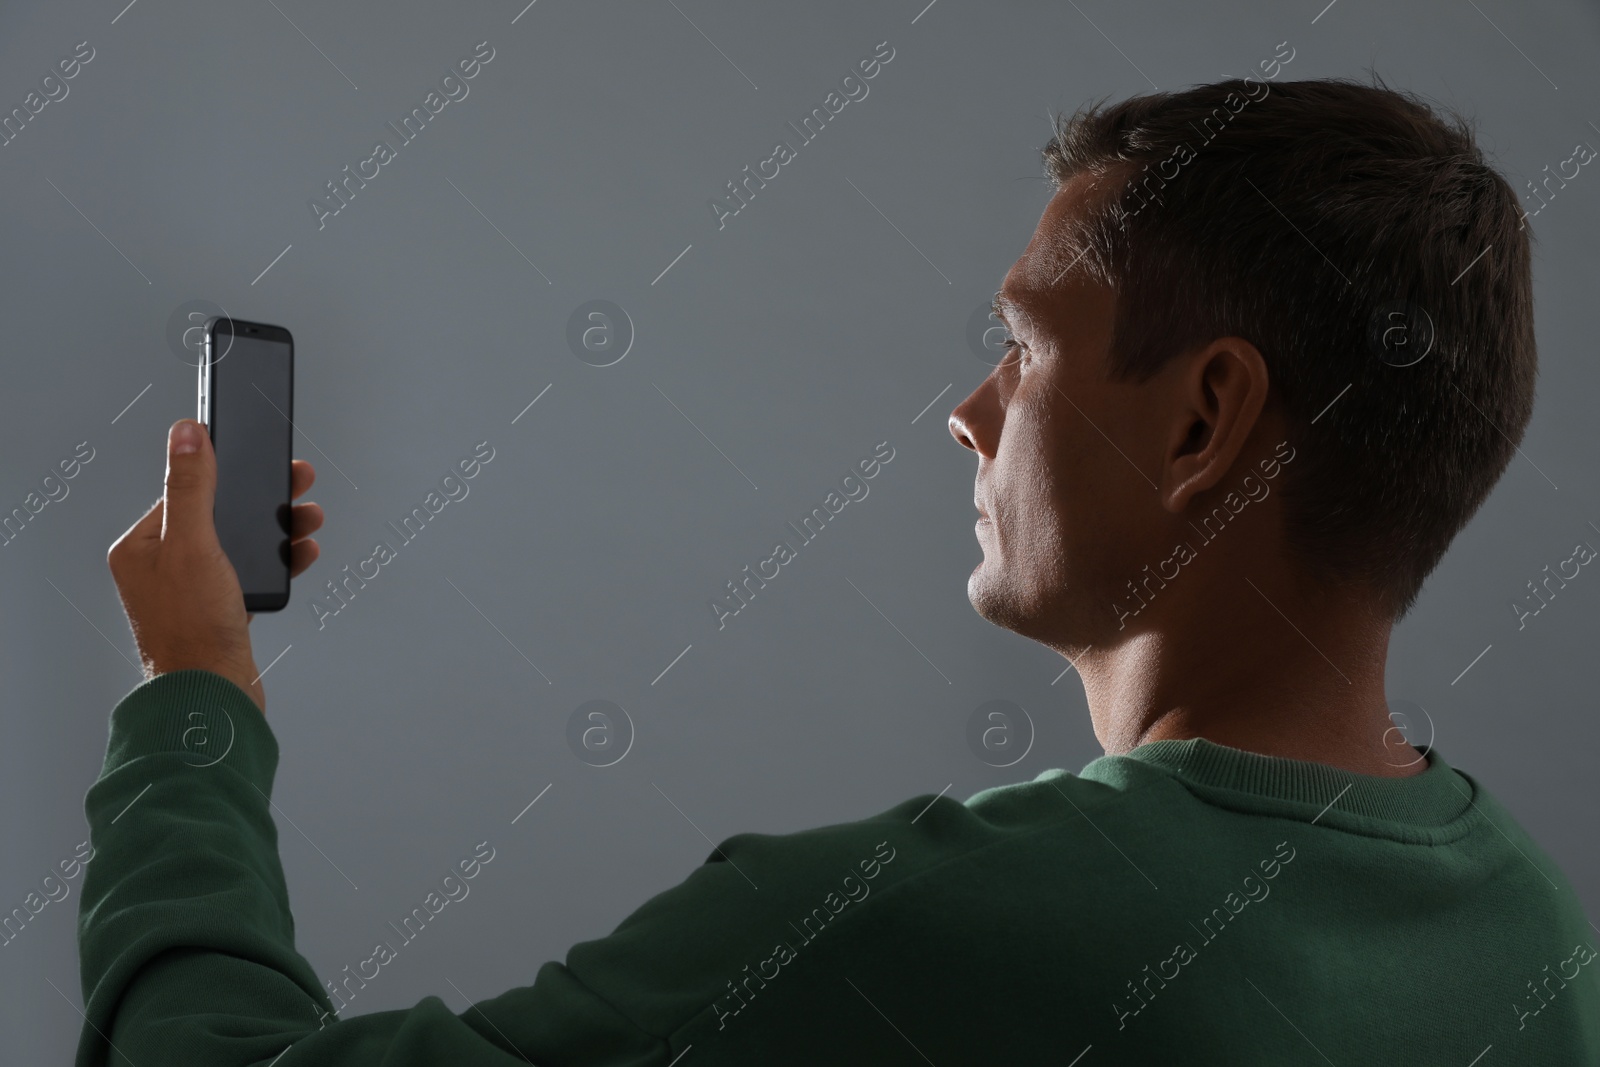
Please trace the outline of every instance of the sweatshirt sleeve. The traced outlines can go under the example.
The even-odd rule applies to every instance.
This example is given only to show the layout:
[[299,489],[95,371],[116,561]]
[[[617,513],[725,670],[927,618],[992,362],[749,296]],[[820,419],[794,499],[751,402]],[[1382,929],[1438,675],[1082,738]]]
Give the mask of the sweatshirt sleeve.
[[76,1067],[131,1063],[140,1067],[374,1065],[389,1067],[590,1064],[600,1067],[665,1067],[678,1052],[667,1038],[648,1033],[559,962],[545,963],[533,982],[455,1013],[433,995],[408,1008],[339,1019],[310,964],[298,954],[269,797],[278,758],[277,744],[263,714],[240,688],[215,673],[191,670],[163,674],[138,686],[113,709],[105,764],[85,800],[93,850],[80,895],[78,932],[85,1021],[77,1050]]

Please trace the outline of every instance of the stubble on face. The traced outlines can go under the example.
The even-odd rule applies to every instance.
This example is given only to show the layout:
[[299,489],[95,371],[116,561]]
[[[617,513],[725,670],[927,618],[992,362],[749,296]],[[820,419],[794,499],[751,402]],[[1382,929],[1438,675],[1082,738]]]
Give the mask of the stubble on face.
[[1067,238],[1085,197],[1096,192],[1090,181],[1068,183],[1050,202],[1026,250],[1008,274],[1001,295],[1011,333],[1027,350],[1014,352],[962,408],[984,429],[994,456],[980,455],[976,494],[992,520],[977,531],[984,558],[968,579],[968,598],[981,617],[1012,631],[1059,648],[1106,627],[1113,598],[1104,585],[1124,554],[1102,511],[1122,508],[1126,496],[1147,489],[1141,474],[1102,435],[1112,407],[1127,401],[1104,374],[1115,304],[1112,291],[1079,271],[1063,272],[1077,255],[1077,244]]

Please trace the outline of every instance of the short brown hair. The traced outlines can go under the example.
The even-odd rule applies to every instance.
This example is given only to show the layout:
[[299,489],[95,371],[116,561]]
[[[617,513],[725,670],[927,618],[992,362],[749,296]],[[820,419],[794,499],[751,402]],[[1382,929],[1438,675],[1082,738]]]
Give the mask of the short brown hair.
[[[1469,122],[1452,112],[1443,118],[1413,94],[1344,79],[1273,82],[1233,79],[1084,108],[1055,122],[1055,135],[1042,152],[1047,174],[1058,186],[1085,172],[1108,177],[1109,190],[1074,228],[1079,267],[1115,290],[1117,306],[1109,371],[1113,377],[1146,380],[1169,359],[1225,335],[1242,336],[1260,349],[1299,456],[1283,481],[1289,549],[1316,575],[1370,585],[1396,619],[1410,610],[1427,576],[1507,467],[1531,415],[1536,371],[1529,236],[1515,193],[1477,147]],[[1409,356],[1390,344],[1410,337]],[[1405,365],[1428,340],[1431,352]]]

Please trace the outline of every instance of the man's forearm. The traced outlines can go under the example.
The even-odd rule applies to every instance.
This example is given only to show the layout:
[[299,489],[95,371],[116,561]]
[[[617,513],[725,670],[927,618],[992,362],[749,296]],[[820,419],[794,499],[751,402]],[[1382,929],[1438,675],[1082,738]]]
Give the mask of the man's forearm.
[[[582,1062],[599,1067],[664,1067],[678,1054],[666,1038],[648,1033],[559,962],[544,963],[533,982],[454,1013],[435,995],[409,1008],[339,1018],[309,963],[298,954],[269,798],[279,751],[267,723],[250,697],[226,678],[201,670],[160,675],[135,689],[114,709],[105,767],[85,800],[95,854],[80,896],[79,946],[86,1019],[78,1049],[77,1067],[129,1062],[137,1067],[260,1067],[280,1061],[278,1067],[425,1067],[521,1067],[530,1062]],[[681,927],[681,917],[668,917],[668,928]]]
[[[164,974],[184,976],[167,1006],[146,1001],[138,1025],[163,1029],[168,1039],[183,1018],[199,1018],[238,996],[237,982],[249,991],[250,1028],[260,1027],[263,1048],[275,1040],[281,1052],[284,1032],[317,1027],[319,1015],[332,1009],[310,966],[294,950],[292,922],[268,798],[278,757],[276,742],[250,697],[226,679],[202,670],[164,674],[138,687],[114,709],[105,767],[85,800],[96,860],[85,875],[79,919],[81,973],[87,1017],[77,1063],[84,1065],[106,1062],[108,1043],[143,1044],[144,1036],[117,1010],[132,988]],[[121,1052],[138,1063],[138,1053],[123,1047]]]

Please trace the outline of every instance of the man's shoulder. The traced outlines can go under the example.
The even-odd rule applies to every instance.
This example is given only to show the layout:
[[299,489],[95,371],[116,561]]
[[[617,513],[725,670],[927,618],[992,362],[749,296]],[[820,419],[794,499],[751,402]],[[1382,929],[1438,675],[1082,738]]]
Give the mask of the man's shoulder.
[[1095,824],[1134,800],[1129,784],[1093,780],[1061,770],[1049,770],[1028,781],[983,789],[963,803],[944,792],[915,795],[869,817],[779,834],[746,831],[724,839],[684,881],[650,898],[606,937],[576,944],[565,965],[579,981],[626,1013],[645,1031],[667,1035],[708,1010],[746,975],[745,967],[774,966],[773,959],[798,954],[823,931],[846,928],[870,916],[896,912],[922,886],[970,877],[989,849],[1028,847],[1031,836],[1054,854],[1072,854],[1081,840],[1090,856],[1100,856],[1104,847]]
[[1023,829],[1062,811],[1082,815],[1092,810],[1111,812],[1139,810],[1150,804],[1177,802],[1189,795],[1175,778],[1156,768],[1133,759],[1107,756],[1095,760],[1077,774],[1056,767],[1039,773],[1031,780],[990,787],[969,796],[964,806],[991,826]]
[[646,902],[616,929],[620,934],[687,904],[726,903],[729,917],[781,903],[807,904],[820,891],[861,897],[915,879],[929,871],[982,850],[1042,832],[1061,842],[1077,834],[1096,835],[1088,816],[1135,819],[1152,804],[1170,802],[1184,790],[1162,773],[1137,766],[1125,772],[1087,777],[1057,768],[1044,771],[1032,779],[985,788],[961,801],[946,791],[914,795],[868,817],[784,833],[742,832],[725,838],[685,881]]

